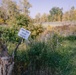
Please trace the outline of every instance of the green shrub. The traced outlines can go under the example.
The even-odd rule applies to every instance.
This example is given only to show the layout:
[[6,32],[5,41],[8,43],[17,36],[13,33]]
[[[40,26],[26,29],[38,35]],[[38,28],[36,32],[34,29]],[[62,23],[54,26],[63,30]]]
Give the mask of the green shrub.
[[[75,68],[76,68],[74,63],[75,63],[75,48],[73,53],[72,49],[72,47],[71,49],[68,45],[68,47],[63,47],[65,46],[61,45],[64,40],[66,41],[64,37],[61,37],[56,34],[53,35],[53,36],[46,40],[48,41],[44,42],[38,41],[37,40],[33,42],[32,41],[24,52],[23,48],[20,48],[22,49],[16,52],[18,52],[16,57],[15,60],[15,65],[14,69],[15,73],[14,75],[19,75],[26,72],[28,69],[28,72],[32,75],[37,74],[39,75],[44,73],[48,75],[74,75],[76,74],[75,71],[76,71]],[[18,35],[19,28],[13,27],[10,28],[6,27],[5,28],[1,27],[0,30],[0,31],[4,32],[3,33],[1,38],[7,42],[12,45],[13,44],[18,43],[18,42],[20,38],[18,38],[17,33]],[[11,49],[12,51],[12,46]]]
[[[18,75],[21,73],[21,69],[18,68],[22,67],[23,73],[26,72],[27,69],[28,71],[31,75],[37,74],[39,75],[44,73],[48,75],[72,75],[73,72],[75,68],[73,65],[72,56],[73,52],[71,52],[68,50],[72,48],[63,48],[65,47],[58,45],[60,46],[56,47],[57,45],[57,39],[59,39],[57,35],[54,35],[53,37],[49,39],[46,43],[44,42],[36,41],[32,42],[32,43],[29,48],[25,51],[19,52],[19,50],[17,56],[16,60],[17,62],[16,64],[17,68],[16,72],[17,70],[19,74]],[[43,71],[43,73],[40,72]],[[60,41],[59,43],[61,43]]]
[[18,35],[17,35],[19,30],[17,29],[19,28],[13,28],[15,27],[9,28],[5,27],[1,27],[0,30],[4,33],[1,34],[1,38],[7,42],[13,42],[14,43],[19,41],[19,39]]
[[74,35],[69,36],[65,37],[66,41],[67,40],[73,41],[76,40],[76,36]]
[[25,15],[19,15],[16,17],[16,21],[17,25],[22,26],[26,26],[27,28],[30,22],[30,19],[29,18],[24,16]]

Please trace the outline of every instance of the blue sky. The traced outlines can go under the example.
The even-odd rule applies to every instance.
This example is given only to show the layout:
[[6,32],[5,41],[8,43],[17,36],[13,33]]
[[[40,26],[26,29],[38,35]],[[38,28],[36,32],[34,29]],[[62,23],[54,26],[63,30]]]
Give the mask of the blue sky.
[[[34,18],[37,13],[42,13],[40,14],[47,13],[48,14],[51,9],[51,8],[56,6],[57,7],[63,8],[63,12],[70,10],[70,9],[73,5],[76,9],[76,0],[28,0],[32,6],[30,9],[30,16]],[[17,1],[19,0],[14,0]],[[1,3],[1,0],[0,1]]]
[[34,18],[37,13],[42,13],[40,14],[47,13],[48,15],[49,11],[50,9],[51,11],[51,8],[56,6],[57,7],[63,8],[63,12],[68,11],[66,10],[70,10],[70,9],[73,5],[76,9],[76,0],[29,0],[30,4],[32,4],[32,8],[30,8],[30,16]]

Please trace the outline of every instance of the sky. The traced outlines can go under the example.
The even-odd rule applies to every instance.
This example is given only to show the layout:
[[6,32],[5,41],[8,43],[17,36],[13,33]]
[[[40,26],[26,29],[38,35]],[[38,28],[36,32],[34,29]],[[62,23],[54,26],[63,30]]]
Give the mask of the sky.
[[[63,8],[63,12],[65,12],[71,9],[71,8],[73,5],[76,9],[76,0],[28,0],[29,2],[32,6],[29,10],[30,10],[30,15],[33,19],[35,17],[37,13],[43,14],[44,13],[49,14],[49,11],[52,9],[50,8],[56,7]],[[19,0],[14,0],[17,1]],[[1,0],[0,1],[1,3]]]
[[63,12],[65,12],[71,9],[71,8],[73,5],[76,9],[76,0],[28,0],[32,6],[30,9],[30,15],[33,19],[35,17],[37,13],[43,14],[44,13],[50,14],[49,13],[49,11],[52,9],[50,8],[57,7],[63,8]]

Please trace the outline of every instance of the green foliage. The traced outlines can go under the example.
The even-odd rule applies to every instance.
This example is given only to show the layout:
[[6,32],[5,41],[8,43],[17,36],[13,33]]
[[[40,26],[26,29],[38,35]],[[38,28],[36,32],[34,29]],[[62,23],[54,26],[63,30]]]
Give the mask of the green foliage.
[[[18,75],[17,74],[20,75],[20,74],[25,72],[27,70],[29,71],[31,75],[38,73],[36,72],[39,71],[39,75],[41,71],[48,73],[49,75],[53,74],[51,75],[74,75],[76,74],[75,70],[76,72],[75,68],[76,64],[75,63],[76,59],[75,61],[76,58],[75,53],[76,47],[72,47],[71,44],[67,45],[69,43],[66,43],[67,41],[66,40],[68,40],[69,39],[69,41],[72,41],[69,38],[71,38],[73,40],[75,40],[74,36],[68,38],[69,37],[65,37],[67,38],[63,37],[56,35],[58,34],[53,34],[49,39],[48,37],[47,42],[45,42],[37,41],[37,40],[33,42],[32,41],[24,52],[24,49],[22,48],[24,46],[20,46],[22,47],[20,49],[22,49],[18,51],[17,54],[15,61],[15,68],[14,66],[15,70],[14,68],[16,74],[14,74],[14,75]],[[2,33],[2,37],[1,38],[6,41],[9,42],[8,45],[9,48],[9,45],[9,44],[13,45],[11,46],[10,47],[12,47],[7,49],[11,49],[9,50],[10,54],[13,48],[14,49],[13,47],[15,47],[15,42],[16,44],[19,40],[19,37],[17,35],[20,28],[21,27],[16,27],[14,26],[9,28],[7,27],[0,27],[0,32]],[[32,28],[27,27],[27,29],[29,29],[32,33],[34,29],[35,30],[37,31],[41,29],[39,27],[37,28],[30,27]],[[37,34],[36,36],[40,34],[35,33]],[[33,36],[35,35],[30,35]],[[71,43],[73,42],[69,42],[70,43]],[[65,43],[64,41],[65,41],[66,41]],[[13,44],[14,42],[14,46]],[[48,71],[49,70],[51,71]]]
[[11,27],[11,28],[6,27],[2,27],[1,26],[0,31],[4,33],[1,34],[1,38],[4,40],[6,41],[4,42],[13,42],[14,43],[19,41],[19,37],[17,36],[18,32],[18,28]]
[[53,21],[62,21],[62,16],[63,14],[62,9],[61,9],[58,7],[53,7],[50,11],[50,20]]
[[[19,1],[19,3],[16,3],[16,1],[12,0],[7,1],[9,0],[4,1],[6,0],[2,0],[2,3],[0,7],[0,19],[1,17],[4,21],[5,22],[9,25],[14,24],[16,24],[17,21],[19,25],[21,24],[22,25],[28,24],[28,21],[25,20],[29,20],[27,19],[28,13],[29,15],[29,9],[31,6],[31,4],[26,0]],[[18,22],[16,18],[18,15],[19,17],[18,18],[21,16],[19,15],[24,15],[20,17],[22,18],[20,19],[18,19]],[[24,17],[25,15],[26,17]],[[19,6],[19,4],[20,4],[20,5]],[[7,8],[6,9],[6,7],[7,7]],[[6,11],[7,11],[7,12],[6,13]],[[19,21],[20,21],[20,22],[19,23]]]
[[15,70],[19,72],[17,73],[21,73],[21,71],[20,66],[21,66],[24,72],[23,73],[27,70],[28,70],[28,71],[31,75],[36,74],[37,70],[38,71],[40,75],[41,71],[45,72],[44,73],[46,72],[46,74],[51,75],[75,75],[75,70],[76,72],[75,68],[76,64],[74,64],[75,60],[75,49],[68,46],[64,47],[63,40],[64,42],[64,38],[61,42],[60,40],[58,45],[57,40],[58,38],[58,40],[60,39],[56,34],[46,42],[35,41],[30,44],[32,45],[28,46],[30,47],[25,50],[27,51],[18,51],[18,53],[15,61],[16,61],[17,70]]
[[47,47],[48,48],[46,44],[44,43],[37,42],[37,43],[32,44],[29,50],[28,49],[29,62],[31,62],[32,65],[34,65],[35,69],[40,69],[41,66],[43,66],[43,62],[45,62],[46,64],[47,60],[47,49],[48,51]]
[[66,41],[67,40],[73,41],[76,40],[76,36],[74,35],[69,36],[65,37]]
[[35,25],[37,26],[33,25],[29,25],[26,29],[30,30],[31,32],[31,38],[34,39],[38,37],[44,30],[44,28],[40,25]]
[[20,38],[19,39],[18,33],[21,27],[22,27],[29,30],[30,32],[31,30],[31,33],[30,38],[33,39],[34,39],[40,35],[41,32],[42,34],[43,30],[43,29],[40,25],[38,26],[31,25],[27,27],[25,26],[13,25],[14,26],[10,26],[0,27],[0,32],[2,32],[1,37],[4,41],[5,39],[5,42],[9,42],[16,43],[18,42]]
[[30,24],[30,19],[29,18],[24,16],[25,15],[19,15],[16,17],[17,23],[16,21],[17,25],[24,26],[28,27],[29,22]]

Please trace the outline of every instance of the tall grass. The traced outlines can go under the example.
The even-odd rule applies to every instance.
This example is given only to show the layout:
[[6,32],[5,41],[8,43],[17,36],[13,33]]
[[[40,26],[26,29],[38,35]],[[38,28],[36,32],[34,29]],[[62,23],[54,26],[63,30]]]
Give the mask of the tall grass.
[[65,47],[62,45],[64,40],[60,41],[62,39],[56,35],[54,35],[54,36],[48,39],[47,42],[45,42],[37,41],[37,40],[33,42],[32,43],[29,47],[29,48],[24,51],[18,51],[17,56],[15,62],[16,62],[15,65],[15,74],[13,75],[76,75],[76,74],[75,70],[76,71],[75,67],[76,69],[74,62],[75,64],[75,47],[74,49],[70,48],[68,47],[70,46]]

